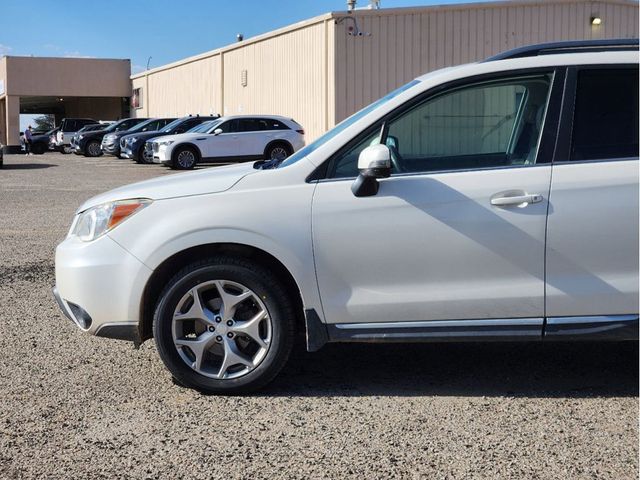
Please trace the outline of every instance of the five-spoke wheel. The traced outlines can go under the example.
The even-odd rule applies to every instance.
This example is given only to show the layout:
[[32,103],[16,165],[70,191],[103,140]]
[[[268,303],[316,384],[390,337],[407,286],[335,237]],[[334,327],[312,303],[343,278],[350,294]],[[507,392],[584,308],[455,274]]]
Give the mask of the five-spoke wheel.
[[224,280],[216,280],[200,283],[187,292],[179,302],[175,310],[172,334],[174,342],[183,361],[199,374],[218,379],[234,378],[247,374],[263,360],[268,350],[271,337],[271,319],[264,304],[256,294],[245,286],[235,282]]
[[218,257],[191,264],[169,281],[158,302],[154,317],[154,335],[160,356],[179,383],[210,393],[239,393],[256,389],[269,382],[285,364],[293,343],[294,323],[295,316],[290,296],[277,278],[259,266],[240,258],[230,257]]

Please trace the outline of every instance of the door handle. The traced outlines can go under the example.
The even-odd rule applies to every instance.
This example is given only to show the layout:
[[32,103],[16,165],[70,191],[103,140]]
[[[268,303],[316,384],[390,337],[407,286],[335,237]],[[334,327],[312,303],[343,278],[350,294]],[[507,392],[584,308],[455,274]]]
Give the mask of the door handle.
[[543,196],[539,194],[529,194],[509,196],[507,195],[500,194],[497,196],[492,197],[490,203],[495,206],[514,206],[537,203],[541,202],[543,200]]

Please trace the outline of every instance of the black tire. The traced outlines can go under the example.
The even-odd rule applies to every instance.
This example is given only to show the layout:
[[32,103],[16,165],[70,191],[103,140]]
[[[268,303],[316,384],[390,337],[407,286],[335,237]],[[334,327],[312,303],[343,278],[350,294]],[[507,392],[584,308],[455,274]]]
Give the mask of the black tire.
[[135,158],[135,162],[139,164],[145,164],[147,163],[144,158],[144,149],[143,147],[138,149],[137,153],[135,153],[134,158]]
[[[274,142],[268,146],[265,150],[265,160],[277,160],[286,158],[292,154],[293,152],[292,146],[285,142]],[[284,152],[284,157],[281,156]],[[280,153],[280,155],[275,154]]]
[[88,142],[87,143],[84,149],[84,155],[87,157],[98,157],[102,155],[102,153],[100,149],[100,142],[96,140],[92,140]]
[[172,161],[170,165],[172,169],[184,170],[188,170],[193,169],[199,160],[199,156],[198,152],[194,147],[187,145],[183,145],[175,148],[172,154]]
[[[295,318],[293,304],[286,291],[275,277],[260,267],[243,259],[233,257],[221,256],[193,263],[179,272],[169,281],[161,295],[155,310],[153,324],[153,333],[160,357],[175,379],[184,386],[205,393],[233,395],[250,392],[263,387],[275,378],[287,361],[294,342]],[[242,284],[259,296],[271,318],[271,340],[266,354],[255,368],[242,376],[229,379],[219,379],[208,377],[195,371],[181,358],[174,343],[172,333],[173,316],[178,303],[189,290],[202,283],[211,280],[225,280]]]
[[31,148],[31,152],[36,155],[40,155],[44,153],[46,149],[46,146],[42,143],[34,143]]

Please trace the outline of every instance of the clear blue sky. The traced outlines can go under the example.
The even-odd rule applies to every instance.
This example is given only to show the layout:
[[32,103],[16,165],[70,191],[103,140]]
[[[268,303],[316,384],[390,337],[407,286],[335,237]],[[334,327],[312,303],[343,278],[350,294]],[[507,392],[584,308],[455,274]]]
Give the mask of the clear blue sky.
[[[0,0],[0,55],[65,56],[111,58],[131,58],[133,72],[142,71],[151,55],[151,68],[226,45],[235,41],[236,34],[242,32],[247,38],[331,11],[346,10],[346,0],[81,0],[52,1],[48,0]],[[462,2],[451,0],[381,0],[381,6],[385,8]],[[358,0],[358,7],[368,5],[368,0]]]

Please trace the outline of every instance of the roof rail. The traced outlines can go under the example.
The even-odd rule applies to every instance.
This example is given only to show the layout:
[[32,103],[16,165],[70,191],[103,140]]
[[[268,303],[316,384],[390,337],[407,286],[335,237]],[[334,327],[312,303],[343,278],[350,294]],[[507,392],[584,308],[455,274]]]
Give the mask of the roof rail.
[[537,56],[542,55],[568,53],[577,53],[607,51],[638,50],[640,42],[636,39],[609,39],[589,40],[567,41],[547,43],[526,46],[506,51],[485,59],[483,62],[488,62],[508,59]]

